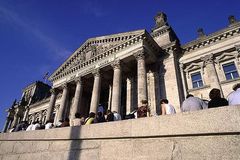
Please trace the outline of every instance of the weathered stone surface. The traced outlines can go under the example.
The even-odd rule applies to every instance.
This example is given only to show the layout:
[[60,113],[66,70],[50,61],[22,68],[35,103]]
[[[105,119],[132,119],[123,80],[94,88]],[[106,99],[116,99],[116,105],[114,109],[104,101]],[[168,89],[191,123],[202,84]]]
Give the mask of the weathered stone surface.
[[151,160],[170,159],[175,160],[182,159],[186,160],[199,159],[222,159],[226,160],[233,159],[240,159],[240,106],[229,106],[225,107],[185,113],[181,113],[170,116],[162,116],[145,118],[106,123],[89,125],[78,127],[69,127],[46,130],[40,130],[28,132],[4,133],[0,134],[0,160],[17,159],[24,160],[28,160],[32,159],[37,160],[64,160],[68,159],[75,160],[127,160]]

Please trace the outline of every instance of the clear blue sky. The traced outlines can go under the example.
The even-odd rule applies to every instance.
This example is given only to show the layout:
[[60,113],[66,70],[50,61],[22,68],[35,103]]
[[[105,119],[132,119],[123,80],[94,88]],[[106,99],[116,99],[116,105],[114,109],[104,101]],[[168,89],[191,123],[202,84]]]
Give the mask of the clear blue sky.
[[202,26],[207,34],[211,33],[227,26],[228,22],[226,18],[230,15],[235,15],[237,19],[240,19],[240,0],[203,0],[199,1],[189,0],[126,0],[56,0],[0,0],[0,71],[1,75],[0,80],[0,129],[2,129],[6,116],[5,110],[10,106],[15,98],[19,99],[21,95],[21,90],[27,85],[37,80],[41,80],[45,72],[52,72],[76,49],[88,38],[103,35],[146,28],[149,32],[154,25],[154,16],[159,11],[164,11],[168,16],[169,23],[174,29],[183,44],[196,38],[196,29]]

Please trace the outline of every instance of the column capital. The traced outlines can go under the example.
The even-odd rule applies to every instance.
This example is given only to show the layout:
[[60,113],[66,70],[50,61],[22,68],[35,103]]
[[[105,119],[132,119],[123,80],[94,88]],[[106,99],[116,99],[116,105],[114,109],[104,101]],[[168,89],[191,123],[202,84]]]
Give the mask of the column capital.
[[99,77],[100,76],[100,72],[99,68],[97,68],[93,70],[92,73],[93,75]]
[[120,69],[121,65],[121,61],[119,60],[114,60],[111,65],[113,68],[114,69]]
[[200,59],[203,61],[204,65],[211,64],[215,63],[214,62],[214,57],[212,53],[210,54],[205,56]]
[[142,50],[140,50],[136,52],[133,54],[137,61],[138,60],[145,59],[146,52],[145,52],[143,48]]
[[68,83],[64,83],[62,86],[63,90],[64,89],[68,88]]
[[51,88],[50,91],[51,94],[56,94],[56,88]]
[[77,77],[74,79],[75,83],[79,83],[82,84],[82,77]]

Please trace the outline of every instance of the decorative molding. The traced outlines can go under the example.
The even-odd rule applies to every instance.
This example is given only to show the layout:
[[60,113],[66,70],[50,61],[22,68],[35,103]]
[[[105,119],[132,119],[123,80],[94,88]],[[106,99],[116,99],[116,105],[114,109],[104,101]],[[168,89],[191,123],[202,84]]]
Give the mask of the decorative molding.
[[213,53],[210,54],[200,58],[203,62],[204,67],[205,66],[209,64],[213,64],[214,62],[214,60]]
[[220,55],[221,56],[216,57],[216,60],[215,60],[218,65],[220,71],[222,68],[220,64],[221,62],[232,59],[236,59],[237,62],[239,62],[239,57],[240,53],[236,52],[233,52],[229,53],[225,52]]
[[93,73],[94,77],[99,77],[100,76],[100,72],[99,68],[96,68],[92,70],[92,75]]
[[145,56],[146,54],[143,48],[142,50],[140,50],[138,51],[133,54],[137,61],[140,60],[145,59]]
[[79,83],[82,84],[82,78],[81,77],[77,77],[74,79],[75,83]]
[[56,88],[51,88],[50,91],[50,93],[56,95]]
[[185,73],[186,71],[186,73],[188,77],[189,79],[190,77],[189,72],[196,70],[201,69],[202,74],[204,74],[203,66],[203,62],[198,62],[200,63],[192,63],[183,70]]
[[67,89],[68,87],[68,83],[64,83],[62,86],[63,89]]

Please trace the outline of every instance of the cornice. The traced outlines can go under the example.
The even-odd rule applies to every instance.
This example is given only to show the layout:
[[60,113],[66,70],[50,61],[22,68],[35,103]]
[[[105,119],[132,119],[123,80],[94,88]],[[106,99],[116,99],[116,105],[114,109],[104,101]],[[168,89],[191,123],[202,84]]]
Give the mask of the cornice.
[[195,50],[206,46],[211,45],[217,42],[222,41],[238,34],[240,34],[240,22],[237,22],[236,24],[228,26],[228,27],[218,31],[211,34],[197,39],[186,44],[181,46],[183,49],[185,53],[187,53]]
[[132,45],[143,41],[147,44],[150,44],[150,47],[155,50],[160,52],[160,48],[146,30],[141,30],[140,34],[133,37],[107,50],[102,53],[98,54],[90,59],[85,61],[70,68],[59,74],[58,74],[50,79],[52,81],[54,81],[71,74],[75,73],[75,72],[93,65],[93,64],[97,64],[97,62],[107,57],[111,56],[124,49]]

